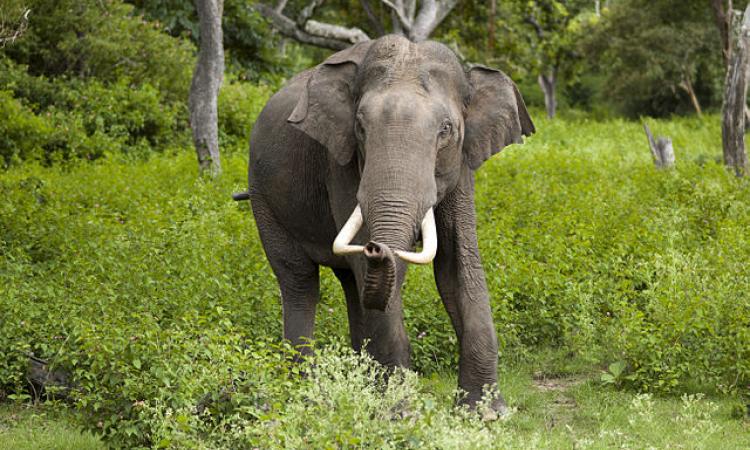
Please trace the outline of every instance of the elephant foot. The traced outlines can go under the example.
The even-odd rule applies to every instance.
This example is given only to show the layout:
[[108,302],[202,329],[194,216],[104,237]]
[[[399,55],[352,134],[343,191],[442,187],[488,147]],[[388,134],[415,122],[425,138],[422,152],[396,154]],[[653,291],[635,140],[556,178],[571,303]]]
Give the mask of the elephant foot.
[[[511,413],[511,409],[507,405],[507,404],[498,390],[492,390],[490,399],[486,398],[487,391],[481,391],[473,395],[470,393],[459,400],[458,405],[467,407],[469,410],[477,412],[483,421],[490,421],[503,420],[509,417]],[[484,392],[485,398],[481,397]]]
[[476,408],[479,413],[480,413],[482,421],[487,421],[485,422],[500,420],[504,420],[511,416],[511,411],[502,397],[494,398],[489,406]]

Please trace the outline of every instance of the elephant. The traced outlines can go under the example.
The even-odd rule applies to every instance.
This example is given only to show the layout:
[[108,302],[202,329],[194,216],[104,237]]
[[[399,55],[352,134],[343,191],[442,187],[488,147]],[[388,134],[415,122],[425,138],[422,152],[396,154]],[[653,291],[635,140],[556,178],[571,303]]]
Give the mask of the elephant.
[[410,367],[410,345],[404,325],[401,292],[408,264],[432,264],[438,291],[456,332],[460,348],[458,386],[465,392],[458,402],[474,408],[488,387],[495,390],[492,408],[500,413],[507,407],[497,388],[498,344],[489,301],[489,296],[478,248],[474,200],[474,173],[485,160],[509,144],[518,143],[536,130],[515,82],[500,71],[478,65],[466,70],[452,50],[432,40],[415,43],[394,34],[360,43],[334,54],[319,65],[295,76],[267,102],[250,133],[249,191],[234,195],[236,200],[249,199],[264,250],[281,290],[284,338],[299,348],[302,359],[309,354],[319,293],[319,266],[331,267],[345,294],[351,343],[356,351],[364,350],[386,367]]

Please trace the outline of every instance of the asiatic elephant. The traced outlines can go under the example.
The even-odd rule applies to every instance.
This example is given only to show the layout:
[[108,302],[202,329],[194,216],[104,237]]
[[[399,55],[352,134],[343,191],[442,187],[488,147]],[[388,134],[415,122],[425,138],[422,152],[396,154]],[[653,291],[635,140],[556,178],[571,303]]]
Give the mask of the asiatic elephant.
[[[461,401],[472,406],[482,397],[483,387],[497,382],[497,341],[477,241],[474,202],[474,171],[492,155],[535,131],[521,95],[512,80],[500,71],[482,67],[465,70],[450,48],[435,42],[414,43],[395,35],[357,44],[328,58],[325,62],[296,76],[267,102],[253,129],[250,142],[249,191],[234,197],[250,199],[263,247],[281,288],[284,337],[306,352],[305,342],[313,337],[314,317],[319,295],[319,265],[330,266],[342,285],[346,299],[352,346],[358,351],[367,341],[367,350],[377,361],[389,366],[410,366],[410,347],[403,323],[401,291],[407,263],[426,264],[433,262],[437,287],[460,342],[459,386],[468,393]],[[500,396],[492,407],[501,411],[505,404]],[[414,250],[421,239],[422,250]]]

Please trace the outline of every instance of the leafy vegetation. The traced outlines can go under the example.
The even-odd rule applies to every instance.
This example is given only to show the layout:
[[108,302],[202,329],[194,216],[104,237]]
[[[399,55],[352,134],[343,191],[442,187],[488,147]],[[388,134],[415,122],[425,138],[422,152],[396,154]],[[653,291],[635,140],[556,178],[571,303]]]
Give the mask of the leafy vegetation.
[[[601,93],[609,96],[618,110],[632,117],[640,115],[665,115],[676,112],[685,113],[697,107],[690,100],[691,91],[695,96],[699,106],[717,108],[722,104],[724,70],[719,33],[710,19],[709,1],[691,0],[681,2],[678,8],[668,2],[658,2],[639,0],[631,0],[626,2],[615,2],[597,26],[589,29],[590,37],[582,41],[585,54],[590,56],[594,66],[607,68],[594,70],[604,76],[606,89]],[[735,7],[740,9],[742,2],[736,2]]]
[[[358,369],[359,357],[343,354],[336,363],[352,369],[339,374],[309,370],[306,379],[295,376],[301,368],[288,364],[289,350],[277,345],[281,324],[277,286],[264,257],[247,205],[233,203],[228,194],[243,187],[246,169],[244,155],[227,157],[224,177],[212,183],[196,178],[192,153],[170,151],[141,163],[113,157],[94,163],[47,167],[28,163],[5,172],[0,180],[3,203],[0,207],[0,377],[3,396],[21,401],[32,395],[25,382],[27,354],[31,352],[73,376],[72,405],[83,424],[111,443],[126,446],[206,442],[207,447],[267,441],[294,447],[302,437],[303,408],[319,408],[320,423],[304,423],[311,439],[330,439],[342,418],[331,413],[331,404],[351,413],[352,436],[340,436],[342,446],[384,423],[397,398],[372,394],[373,405],[356,406],[346,395],[366,395],[356,378],[368,376],[373,389],[395,389],[424,421],[413,433],[402,423],[393,423],[369,444],[420,445],[426,437],[463,429],[466,434],[444,436],[445,447],[454,439],[495,439],[511,443],[520,438],[501,426],[485,436],[474,419],[448,414],[447,405],[431,412],[414,375],[408,374],[391,388],[379,382],[376,368]],[[638,124],[622,121],[593,122],[581,117],[538,122],[540,132],[522,146],[509,148],[479,171],[477,203],[481,250],[487,272],[504,368],[531,364],[547,348],[560,348],[590,369],[602,364],[611,378],[594,375],[590,390],[601,384],[661,393],[724,392],[741,402],[750,380],[748,274],[736,261],[749,261],[750,190],[714,160],[719,148],[718,117],[652,123],[654,129],[674,137],[679,157],[676,171],[655,171]],[[453,372],[457,363],[456,340],[446,315],[434,306],[440,304],[429,268],[411,268],[405,287],[406,323],[412,342],[416,369],[423,374]],[[318,346],[338,345],[346,339],[346,313],[335,277],[325,269],[317,322]],[[335,379],[353,389],[311,406],[306,400],[324,384],[317,376]],[[445,392],[434,401],[449,403],[454,394]],[[544,370],[558,370],[564,363],[554,361]],[[233,429],[234,435],[215,434],[216,429]]]
[[[241,384],[221,398],[222,412],[211,416],[204,410],[201,421],[192,410],[174,411],[159,405],[139,405],[149,411],[154,422],[156,445],[178,448],[233,448],[257,445],[263,448],[319,448],[342,447],[455,448],[597,448],[627,447],[744,448],[750,444],[747,421],[738,420],[746,406],[729,399],[687,394],[677,399],[601,388],[584,373],[566,372],[549,375],[536,370],[538,363],[549,370],[553,358],[548,355],[534,363],[514,367],[501,374],[501,387],[511,405],[511,413],[500,422],[484,422],[477,416],[455,411],[451,400],[455,383],[454,376],[435,374],[425,379],[408,372],[400,374],[386,385],[376,384],[379,368],[367,359],[335,347],[318,354],[315,366],[307,377],[295,379],[281,411],[266,412],[257,419],[249,414],[255,399],[249,392],[254,386]],[[100,448],[104,444],[87,433],[82,435],[73,429],[70,414],[60,414],[53,404],[30,409],[17,407],[0,409],[0,447],[24,449],[48,448],[65,449]],[[564,370],[565,364],[553,364],[556,370]]]

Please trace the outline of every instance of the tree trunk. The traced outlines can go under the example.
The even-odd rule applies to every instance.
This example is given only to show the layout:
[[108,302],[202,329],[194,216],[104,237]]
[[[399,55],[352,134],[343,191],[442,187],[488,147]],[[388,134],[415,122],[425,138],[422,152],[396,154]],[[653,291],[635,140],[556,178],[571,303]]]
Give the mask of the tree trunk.
[[733,4],[732,0],[727,0],[726,8],[724,4],[724,0],[709,0],[711,8],[713,12],[715,22],[719,32],[722,46],[722,54],[725,66],[727,68],[730,62],[732,47],[732,35],[731,31],[732,25],[731,23],[732,19]]
[[548,117],[550,118],[554,118],[557,106],[556,95],[556,77],[554,69],[550,74],[540,74],[538,78],[539,84],[543,92],[545,99],[545,105]]
[[689,75],[686,74],[683,79],[679,86],[687,93],[691,101],[693,107],[696,113],[699,117],[702,116],[702,109],[696,95],[691,82]]
[[735,44],[732,50],[732,56],[725,80],[722,114],[722,134],[724,163],[735,171],[737,176],[742,176],[746,174],[748,167],[748,163],[744,140],[745,128],[745,113],[747,93],[748,61],[750,51],[750,4],[745,11],[739,32],[735,34]]
[[459,0],[422,0],[419,12],[416,16],[409,34],[409,38],[414,42],[421,42],[428,39],[435,29],[445,18],[456,5]]
[[490,0],[490,4],[488,26],[488,41],[487,46],[489,51],[492,52],[495,46],[495,26],[497,10],[497,0]]
[[213,176],[220,175],[221,169],[218,136],[218,114],[217,107],[219,90],[223,80],[224,64],[223,36],[222,29],[223,0],[195,0],[200,24],[200,45],[196,67],[194,72],[189,95],[190,122],[200,170],[201,174],[207,173]]

